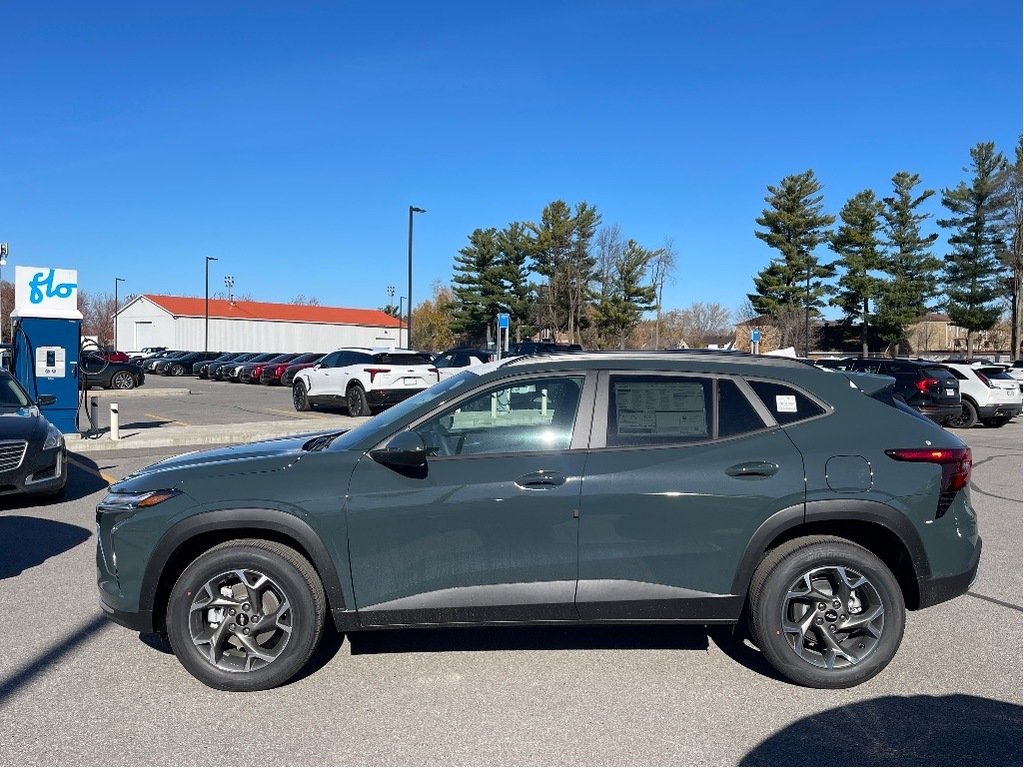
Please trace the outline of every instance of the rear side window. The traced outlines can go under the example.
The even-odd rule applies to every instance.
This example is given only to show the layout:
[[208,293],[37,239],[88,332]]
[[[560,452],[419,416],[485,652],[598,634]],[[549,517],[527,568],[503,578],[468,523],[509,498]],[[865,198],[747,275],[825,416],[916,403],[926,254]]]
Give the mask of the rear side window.
[[925,376],[930,377],[937,378],[941,380],[947,379],[953,376],[953,371],[944,367],[929,366],[931,367],[923,367],[922,372]]
[[825,413],[824,409],[805,395],[792,387],[780,383],[764,381],[749,381],[750,385],[761,400],[779,423],[784,425],[821,415]]
[[426,365],[432,363],[432,358],[427,354],[405,353],[375,353],[372,358],[372,362],[387,365]]
[[690,376],[672,376],[612,375],[609,381],[609,407],[606,446],[657,446],[694,442],[749,433],[765,428],[766,424],[734,381]]

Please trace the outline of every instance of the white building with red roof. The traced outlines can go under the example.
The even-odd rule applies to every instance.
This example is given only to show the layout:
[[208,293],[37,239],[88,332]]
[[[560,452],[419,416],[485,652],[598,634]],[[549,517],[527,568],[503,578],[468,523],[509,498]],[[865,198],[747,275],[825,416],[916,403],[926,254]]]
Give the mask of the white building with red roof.
[[283,352],[329,351],[344,346],[402,346],[405,341],[404,323],[381,310],[328,307],[314,305],[284,304],[238,300],[210,299],[208,307],[205,298],[144,294],[135,297],[119,309],[115,319],[119,344],[125,350],[138,350],[152,346],[194,351]]

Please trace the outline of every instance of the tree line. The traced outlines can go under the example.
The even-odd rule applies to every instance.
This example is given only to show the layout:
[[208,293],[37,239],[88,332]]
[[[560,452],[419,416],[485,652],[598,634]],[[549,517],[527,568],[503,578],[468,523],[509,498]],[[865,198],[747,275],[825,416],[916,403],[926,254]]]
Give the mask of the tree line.
[[[947,233],[943,256],[934,254],[939,232],[924,233],[923,224],[931,217],[920,208],[937,191],[922,188],[920,176],[904,170],[891,178],[891,193],[880,198],[871,188],[857,192],[839,211],[839,220],[824,211],[822,185],[811,170],[783,178],[779,184],[769,186],[755,236],[780,253],[754,277],[755,292],[747,295],[754,312],[767,317],[779,330],[782,347],[806,342],[808,319],[819,316],[826,302],[842,310],[845,323],[860,323],[862,351],[866,355],[868,326],[875,327],[894,352],[906,338],[907,328],[932,309],[944,309],[953,323],[967,330],[967,356],[973,356],[975,334],[992,329],[1004,312],[1000,302],[1009,302],[1011,318],[1011,350],[1019,357],[1022,260],[1022,147],[1020,137],[1012,163],[990,142],[980,142],[970,149],[970,164],[962,170],[968,177],[941,191],[941,203],[948,214],[934,222]],[[837,257],[830,261],[819,257],[815,250],[823,244]]]

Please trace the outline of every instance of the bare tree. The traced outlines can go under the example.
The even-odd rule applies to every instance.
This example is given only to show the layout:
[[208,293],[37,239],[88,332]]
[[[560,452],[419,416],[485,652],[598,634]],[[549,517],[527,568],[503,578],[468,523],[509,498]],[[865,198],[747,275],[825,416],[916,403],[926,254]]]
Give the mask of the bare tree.
[[650,263],[651,282],[656,292],[656,315],[654,327],[654,349],[660,348],[661,313],[663,304],[663,290],[666,282],[675,282],[674,274],[676,267],[677,254],[675,248],[673,238],[667,237],[663,246],[655,251]]
[[688,346],[695,347],[704,347],[708,342],[710,337],[728,334],[733,326],[732,313],[721,304],[713,303],[695,302],[685,309],[677,310],[678,314],[676,321]]

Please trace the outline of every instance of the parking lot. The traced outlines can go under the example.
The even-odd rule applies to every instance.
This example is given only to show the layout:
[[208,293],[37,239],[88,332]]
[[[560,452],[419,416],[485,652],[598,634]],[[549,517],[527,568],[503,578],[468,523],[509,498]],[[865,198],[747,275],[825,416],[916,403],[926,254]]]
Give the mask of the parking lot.
[[[208,689],[184,672],[161,638],[129,632],[104,620],[96,604],[93,509],[109,482],[184,449],[96,451],[73,456],[67,498],[40,507],[23,498],[0,500],[0,602],[4,607],[0,639],[0,764],[464,764],[1021,765],[1022,755],[1022,438],[1019,418],[1006,427],[959,432],[975,452],[972,492],[985,545],[980,576],[967,596],[909,616],[902,649],[884,673],[858,688],[834,691],[804,689],[780,680],[755,650],[726,628],[657,627],[383,631],[347,637],[328,636],[303,676],[282,688],[257,694],[229,694]],[[138,393],[117,393],[123,428],[137,433],[164,425],[228,424],[239,421],[289,421],[299,431],[348,422],[340,413],[295,414],[287,389],[152,377]]]

